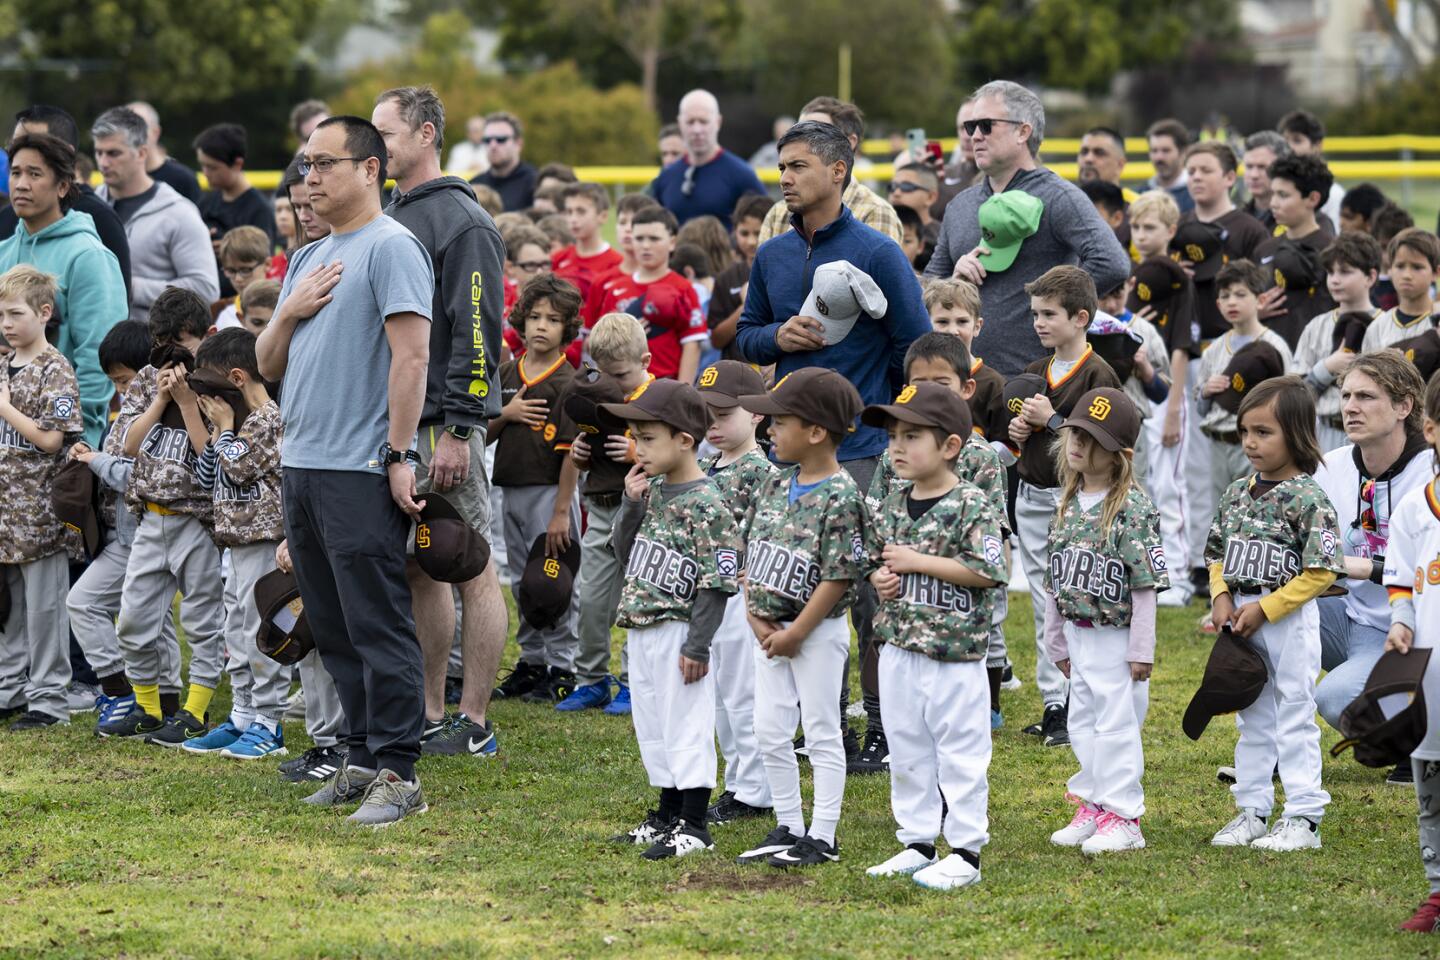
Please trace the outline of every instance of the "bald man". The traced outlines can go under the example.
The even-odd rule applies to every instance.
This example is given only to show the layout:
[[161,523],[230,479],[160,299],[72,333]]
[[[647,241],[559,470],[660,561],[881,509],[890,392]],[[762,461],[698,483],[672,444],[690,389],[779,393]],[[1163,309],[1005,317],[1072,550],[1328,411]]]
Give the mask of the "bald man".
[[697,89],[689,92],[681,99],[677,121],[685,142],[685,161],[665,167],[646,190],[681,222],[709,214],[720,219],[728,232],[731,228],[730,215],[740,197],[750,193],[764,193],[763,188],[754,171],[743,159],[721,148],[718,139],[722,121],[718,100],[708,91]]
[[140,115],[146,122],[148,133],[147,174],[154,180],[168,184],[183,197],[198,206],[201,196],[201,190],[195,173],[187,167],[170,157],[159,141],[162,130],[158,113],[152,105],[144,101],[136,101],[125,105],[131,110]]

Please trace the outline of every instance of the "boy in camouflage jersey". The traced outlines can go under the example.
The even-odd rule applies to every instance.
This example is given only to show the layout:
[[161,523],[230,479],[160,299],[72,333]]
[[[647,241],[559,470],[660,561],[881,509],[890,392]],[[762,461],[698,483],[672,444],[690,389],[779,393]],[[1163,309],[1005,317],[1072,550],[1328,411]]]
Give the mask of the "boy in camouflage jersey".
[[[726,604],[725,614],[712,644],[710,664],[716,688],[716,734],[725,763],[725,790],[706,813],[709,822],[716,825],[743,818],[765,816],[772,812],[770,791],[754,730],[755,673],[753,652],[754,636],[747,621],[744,595],[737,592]],[[724,359],[703,370],[697,386],[709,409],[710,421],[705,439],[720,452],[700,460],[700,469],[712,478],[736,521],[742,547],[741,566],[743,570],[743,546],[748,538],[747,518],[754,496],[776,471],[755,442],[755,429],[762,418],[739,407],[738,396],[763,394],[766,382],[755,367],[738,361]]]
[[[850,633],[844,615],[856,596],[855,583],[867,559],[865,541],[867,517],[862,495],[834,454],[863,406],[855,388],[839,374],[822,368],[802,368],[784,377],[769,394],[739,397],[744,410],[774,417],[770,431],[776,458],[797,466],[778,472],[758,490],[747,517],[746,590],[747,619],[759,642],[755,651],[755,725],[778,825],[759,845],[740,855],[739,863],[765,862],[778,867],[814,865],[838,861],[837,827],[844,793],[846,761],[841,732],[840,694]],[[802,720],[814,776],[814,807],[809,832],[805,829],[792,736]]]
[[[171,359],[194,353],[209,329],[209,308],[190,291],[170,287],[150,308],[149,325],[156,348],[150,364],[136,374],[112,429],[124,434],[124,454],[135,459],[127,500],[140,516],[127,567],[116,637],[140,710],[97,729],[103,737],[137,737],[160,746],[175,747],[206,732],[206,711],[221,674],[220,658],[223,626],[223,588],[218,551],[210,533],[214,510],[211,493],[195,475],[195,462],[209,436],[195,396],[187,384],[185,366]],[[163,659],[158,648],[161,620],[168,616],[177,587],[182,596],[179,618],[191,650],[188,693],[184,705],[169,718],[162,715],[158,687]]]
[[[994,594],[1006,579],[1000,516],[992,498],[959,477],[955,462],[973,434],[969,407],[958,394],[937,383],[906,386],[894,404],[866,407],[862,421],[890,429],[889,455],[906,484],[883,500],[869,535],[869,577],[881,600],[874,624],[881,647],[878,674],[890,756],[892,809],[904,850],[866,872],[872,876],[913,875],[917,885],[950,890],[978,882],[980,849],[988,839],[988,770],[992,739],[987,719],[988,682],[983,666],[989,637]],[[934,841],[942,831],[953,852],[939,860]]]
[[259,651],[257,643],[261,615],[254,597],[255,583],[276,568],[276,548],[284,538],[280,490],[281,413],[258,375],[254,335],[242,328],[229,328],[204,341],[196,354],[197,370],[190,378],[202,412],[211,425],[209,440],[194,466],[197,478],[214,492],[215,543],[230,550],[230,574],[225,586],[225,632],[233,700],[229,718],[205,735],[185,742],[184,750],[246,760],[287,754],[281,724],[292,673]]
[[[1297,376],[1270,378],[1247,392],[1239,410],[1238,424],[1245,452],[1257,473],[1233,482],[1223,495],[1207,540],[1204,556],[1210,573],[1213,623],[1250,640],[1266,663],[1269,679],[1254,703],[1237,713],[1239,736],[1235,751],[1236,782],[1231,789],[1240,813],[1211,839],[1216,846],[1256,846],[1275,852],[1320,847],[1318,827],[1330,798],[1321,785],[1320,731],[1315,719],[1314,689],[1321,658],[1318,605],[1313,602],[1345,571],[1336,511],[1312,475],[1320,460],[1312,394]],[[1274,801],[1273,771],[1278,767],[1285,794],[1283,816],[1265,832]]]
[[54,310],[57,289],[54,277],[22,264],[0,276],[0,327],[13,350],[0,371],[0,489],[6,492],[0,503],[0,577],[10,596],[9,616],[0,626],[0,719],[25,711],[8,729],[16,731],[39,729],[69,720],[65,689],[71,679],[68,617],[62,601],[68,587],[68,547],[74,546],[51,505],[51,489],[67,437],[74,441],[83,429],[78,382],[72,365],[45,339],[45,330]]
[[641,756],[651,785],[660,789],[660,807],[638,826],[615,840],[647,846],[643,856],[654,861],[714,848],[706,826],[706,806],[716,780],[714,679],[709,668],[711,643],[729,597],[736,592],[741,544],[735,521],[714,482],[700,470],[693,453],[710,420],[704,402],[692,386],[671,380],[659,380],[627,404],[602,404],[604,411],[627,421],[636,445],[636,465],[626,477],[625,495],[611,544],[625,571],[617,622],[629,631],[632,715]]

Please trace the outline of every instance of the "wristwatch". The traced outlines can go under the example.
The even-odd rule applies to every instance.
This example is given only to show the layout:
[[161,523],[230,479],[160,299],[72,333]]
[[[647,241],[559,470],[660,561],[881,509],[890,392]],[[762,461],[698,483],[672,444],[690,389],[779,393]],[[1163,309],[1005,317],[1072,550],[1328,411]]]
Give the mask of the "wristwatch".
[[1059,413],[1053,413],[1046,423],[1046,429],[1052,432],[1058,432],[1062,427],[1066,419]]
[[454,424],[445,427],[445,432],[449,434],[454,438],[463,442],[467,442],[471,439],[473,431],[473,427],[469,425]]
[[391,465],[409,462],[420,463],[420,458],[413,450],[397,451],[386,441],[381,444],[379,451],[380,465],[387,468]]

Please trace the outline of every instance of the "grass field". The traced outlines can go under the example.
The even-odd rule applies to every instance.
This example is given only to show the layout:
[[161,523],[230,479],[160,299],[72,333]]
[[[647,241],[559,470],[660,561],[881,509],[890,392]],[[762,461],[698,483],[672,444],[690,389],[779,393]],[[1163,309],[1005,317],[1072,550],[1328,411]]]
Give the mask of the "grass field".
[[[1383,773],[1326,757],[1325,782],[1334,799],[1323,829],[1324,850],[1285,856],[1210,848],[1207,838],[1233,813],[1227,792],[1213,777],[1234,746],[1233,723],[1221,717],[1198,745],[1183,737],[1178,721],[1201,673],[1208,643],[1193,630],[1198,609],[1161,611],[1161,641],[1146,732],[1147,850],[1096,861],[1048,845],[1048,834],[1069,818],[1062,785],[1074,766],[1069,749],[1046,749],[1018,731],[1039,712],[1033,681],[1004,697],[1007,725],[997,736],[990,774],[992,843],[984,849],[982,885],[952,895],[925,891],[904,880],[871,881],[863,869],[895,851],[886,777],[850,778],[840,833],[842,863],[797,875],[735,866],[732,858],[769,828],[752,822],[718,827],[716,852],[656,865],[604,838],[634,823],[655,800],[646,785],[628,719],[570,714],[517,703],[493,707],[502,752],[494,761],[427,757],[419,768],[431,811],[381,833],[348,828],[339,812],[314,810],[296,802],[308,788],[279,782],[272,767],[198,758],[133,743],[99,743],[89,714],[42,734],[0,736],[0,958],[181,957],[849,957],[1426,956],[1440,950],[1440,941],[1391,932],[1425,894],[1415,841],[1412,791],[1383,786]],[[1020,677],[1034,676],[1027,602],[1013,602],[1009,636]],[[293,753],[309,745],[299,723],[286,725]],[[227,707],[223,688],[213,710]]]

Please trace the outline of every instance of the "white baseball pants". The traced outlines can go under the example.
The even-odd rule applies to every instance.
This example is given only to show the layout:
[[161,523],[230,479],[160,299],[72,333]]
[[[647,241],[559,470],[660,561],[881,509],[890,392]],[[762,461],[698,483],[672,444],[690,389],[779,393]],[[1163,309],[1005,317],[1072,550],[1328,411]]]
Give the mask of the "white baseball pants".
[[715,727],[721,753],[725,761],[724,784],[740,802],[762,808],[771,806],[771,794],[755,733],[754,719],[755,697],[755,667],[753,649],[758,643],[746,620],[744,593],[736,593],[727,602],[724,617],[712,642],[710,654],[710,671],[716,691]]
[[632,718],[642,760],[652,787],[684,790],[702,787],[713,789],[717,779],[715,740],[715,682],[713,668],[703,679],[686,685],[678,661],[689,627],[688,622],[664,621],[650,627],[629,629],[627,644],[630,651]]
[[1067,792],[1125,819],[1138,819],[1145,811],[1141,781],[1144,765],[1141,730],[1148,708],[1149,683],[1132,681],[1127,656],[1129,633],[1127,628],[1108,627],[1086,628],[1068,622],[1064,625],[1071,664],[1068,726],[1072,749],[1081,768],[1067,782]]

